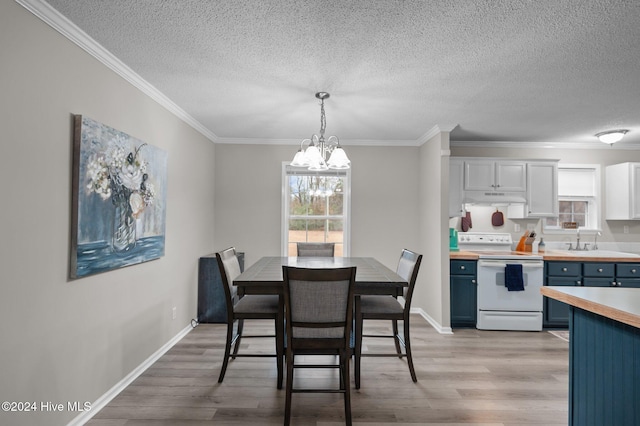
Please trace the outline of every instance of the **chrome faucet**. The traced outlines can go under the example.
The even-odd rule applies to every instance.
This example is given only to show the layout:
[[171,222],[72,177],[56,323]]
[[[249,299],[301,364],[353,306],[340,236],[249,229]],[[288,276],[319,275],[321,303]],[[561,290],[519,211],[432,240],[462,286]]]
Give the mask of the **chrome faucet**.
[[[583,247],[581,249],[580,244],[580,233],[579,229],[577,229],[576,246],[575,250],[578,251],[584,251],[588,250],[588,243],[584,243]],[[571,245],[569,249],[570,251],[571,249]]]
[[580,248],[580,232],[578,227],[577,231],[577,235],[576,240],[577,238],[576,246],[575,250],[579,251],[583,249]]
[[597,238],[602,235],[600,231],[597,231],[594,238],[594,244],[592,250],[596,250],[598,249],[597,242]]

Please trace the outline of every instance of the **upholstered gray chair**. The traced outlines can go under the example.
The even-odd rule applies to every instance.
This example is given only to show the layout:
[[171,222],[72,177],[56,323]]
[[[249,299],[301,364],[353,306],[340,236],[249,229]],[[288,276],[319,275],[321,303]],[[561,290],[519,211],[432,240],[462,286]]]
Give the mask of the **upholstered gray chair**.
[[[277,388],[282,389],[283,375],[284,341],[284,307],[283,302],[278,295],[246,295],[238,298],[237,287],[233,286],[233,281],[240,273],[240,266],[236,254],[235,248],[231,247],[216,254],[225,294],[227,315],[227,333],[224,358],[219,377],[218,382],[222,383],[227,369],[229,360],[238,357],[276,357],[277,371]],[[238,353],[240,342],[243,337],[247,338],[258,337],[275,337],[276,354]],[[243,336],[244,321],[253,319],[270,319],[274,321],[275,333],[271,335],[251,335]],[[237,322],[237,329],[234,333],[234,326]],[[231,346],[235,346],[232,353]]]
[[[286,383],[285,426],[290,424],[292,408],[292,394],[304,392],[343,393],[346,425],[351,425],[350,383],[349,366],[351,355],[350,347],[356,267],[329,269],[308,269],[283,266],[287,345],[286,350],[287,379]],[[340,388],[293,388],[294,372],[298,368],[338,368],[340,372]],[[295,355],[328,355],[338,355],[338,364],[295,364]]]
[[[356,297],[355,310],[355,316],[356,338],[354,354],[355,362],[355,383],[356,389],[360,389],[360,380],[361,360],[362,356],[389,356],[406,357],[409,369],[413,382],[417,382],[411,351],[410,338],[410,306],[417,276],[422,258],[420,254],[404,249],[401,254],[396,273],[408,281],[408,287],[403,288],[404,305],[400,303],[396,296],[374,295]],[[376,337],[393,338],[395,343],[396,353],[362,353],[362,343],[363,337],[378,338]],[[378,334],[372,335],[363,335],[364,320],[391,320],[393,334],[383,335]],[[403,337],[398,333],[398,320],[403,321]],[[405,348],[402,354],[401,345]]]
[[326,243],[304,242],[298,242],[297,245],[297,256],[302,257],[334,257],[335,247],[335,243]]

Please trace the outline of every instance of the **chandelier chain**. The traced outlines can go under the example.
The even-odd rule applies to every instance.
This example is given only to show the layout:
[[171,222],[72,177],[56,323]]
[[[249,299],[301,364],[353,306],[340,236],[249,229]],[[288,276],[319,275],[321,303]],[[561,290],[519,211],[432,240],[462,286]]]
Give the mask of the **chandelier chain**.
[[321,102],[321,108],[320,127],[320,135],[323,140],[326,127],[326,118],[324,106],[324,99],[322,99]]

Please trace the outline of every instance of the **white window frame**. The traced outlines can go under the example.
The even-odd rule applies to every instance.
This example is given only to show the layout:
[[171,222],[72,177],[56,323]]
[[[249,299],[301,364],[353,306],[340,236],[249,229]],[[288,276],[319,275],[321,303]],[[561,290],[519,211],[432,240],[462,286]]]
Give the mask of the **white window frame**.
[[[595,193],[593,197],[577,196],[574,197],[558,195],[558,201],[562,200],[577,201],[589,201],[588,222],[593,226],[589,228],[580,227],[580,232],[584,234],[592,234],[601,231],[602,212],[601,165],[597,164],[570,164],[558,163],[558,169],[590,169],[594,170],[594,177],[595,181],[594,190]],[[564,229],[558,226],[550,226],[546,225],[546,220],[542,219],[543,232],[546,234],[573,235],[577,232],[575,229]]]
[[313,171],[308,171],[303,168],[291,167],[289,162],[282,162],[282,179],[281,187],[282,193],[281,236],[281,256],[288,256],[288,244],[290,211],[289,207],[290,198],[288,176],[289,167],[299,173],[311,175],[324,175],[329,176],[344,175],[345,179],[344,183],[343,204],[343,257],[350,257],[350,240],[351,198],[351,169],[341,170],[330,170],[317,172]]

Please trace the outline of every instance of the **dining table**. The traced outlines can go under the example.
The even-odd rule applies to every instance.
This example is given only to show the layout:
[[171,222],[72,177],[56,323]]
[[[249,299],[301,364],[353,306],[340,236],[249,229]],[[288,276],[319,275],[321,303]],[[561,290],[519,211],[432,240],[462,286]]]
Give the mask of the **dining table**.
[[[374,258],[370,257],[262,257],[233,280],[233,285],[238,287],[238,294],[241,296],[245,294],[279,294],[279,304],[283,315],[279,316],[284,319],[284,301],[283,266],[324,269],[333,268],[356,267],[355,286],[354,290],[355,298],[354,302],[357,307],[361,295],[384,295],[401,296],[404,287],[408,287],[408,282],[394,271],[390,269]],[[356,334],[360,332],[356,326],[351,343],[354,353],[359,353],[359,348],[355,348],[355,342],[362,342]],[[279,375],[278,381],[280,389],[282,379]],[[278,326],[284,328],[284,322]]]
[[407,287],[409,282],[374,258],[370,257],[262,257],[233,280],[233,285],[238,287],[239,294],[282,294],[283,286],[282,266],[325,269],[330,268],[356,267],[355,290],[356,296],[363,295],[402,295],[402,287]]

